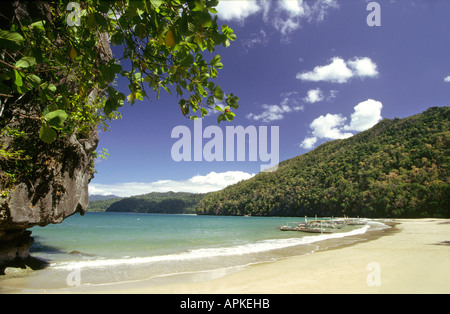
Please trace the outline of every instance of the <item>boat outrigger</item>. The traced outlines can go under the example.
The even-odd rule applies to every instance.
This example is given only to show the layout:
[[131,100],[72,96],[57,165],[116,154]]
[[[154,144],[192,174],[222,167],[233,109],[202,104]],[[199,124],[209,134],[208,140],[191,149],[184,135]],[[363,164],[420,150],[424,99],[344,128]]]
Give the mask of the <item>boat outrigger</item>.
[[345,225],[365,225],[367,222],[358,218],[356,219],[351,219],[345,218],[341,219],[321,220],[317,220],[317,215],[314,220],[308,221],[308,219],[305,215],[305,223],[290,223],[295,225],[293,226],[288,223],[287,225],[278,228],[282,231],[296,231],[314,233],[332,233],[338,229],[340,229]]

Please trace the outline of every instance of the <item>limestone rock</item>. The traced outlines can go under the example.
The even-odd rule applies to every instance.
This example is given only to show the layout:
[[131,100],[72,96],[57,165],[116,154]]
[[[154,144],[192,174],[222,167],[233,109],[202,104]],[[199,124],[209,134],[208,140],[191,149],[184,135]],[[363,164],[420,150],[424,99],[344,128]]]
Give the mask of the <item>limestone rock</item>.
[[[40,119],[30,118],[41,115],[42,104],[36,103],[31,91],[16,99],[9,99],[3,102],[0,114],[4,124],[11,129],[21,130],[26,134],[26,138],[18,138],[3,132],[0,136],[0,148],[11,152],[21,149],[32,155],[34,159],[26,161],[30,169],[27,175],[15,180],[12,184],[5,179],[4,172],[11,164],[6,160],[2,160],[0,155],[0,191],[8,190],[9,194],[5,197],[0,197],[0,275],[6,266],[31,267],[38,267],[29,254],[29,248],[33,241],[27,229],[37,225],[42,226],[50,224],[60,223],[66,218],[76,213],[84,214],[88,205],[88,184],[93,177],[94,153],[98,143],[97,127],[93,126],[90,134],[82,136],[78,134],[60,136],[56,141],[50,144],[46,144],[39,139]],[[20,1],[16,0],[2,5],[2,14],[0,14],[0,27],[7,30],[9,22],[14,19],[21,20],[40,18],[51,20],[50,5],[44,1]],[[97,49],[99,57],[98,64],[111,60],[112,54],[106,34],[101,34]],[[103,91],[94,89],[89,93],[89,99],[93,101]],[[74,92],[78,91],[77,86],[71,86]]]

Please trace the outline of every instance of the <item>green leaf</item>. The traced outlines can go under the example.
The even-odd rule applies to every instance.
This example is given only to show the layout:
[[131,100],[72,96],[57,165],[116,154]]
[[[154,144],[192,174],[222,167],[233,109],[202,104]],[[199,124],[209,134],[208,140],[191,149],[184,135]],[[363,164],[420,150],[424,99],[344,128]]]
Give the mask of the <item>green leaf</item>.
[[57,89],[55,85],[53,84],[48,84],[47,89],[51,91],[52,92],[56,92]]
[[210,72],[211,72],[210,76],[212,77],[210,78],[214,78],[218,77],[218,73],[217,69],[216,69],[213,67],[211,67]]
[[222,121],[226,121],[227,120],[224,114],[220,114],[218,117],[218,123],[220,123]]
[[238,109],[238,105],[239,97],[232,95],[234,94],[229,94],[228,97],[226,101],[227,105],[235,109]]
[[15,32],[11,32],[6,30],[1,30],[0,28],[0,47],[15,49],[19,48],[20,46],[24,41],[24,39],[19,33]]
[[234,119],[235,115],[233,112],[227,111],[229,112],[225,112],[225,116],[228,121],[232,121]]
[[220,86],[218,84],[214,89],[214,96],[217,100],[222,101],[223,99],[224,93]]
[[14,70],[15,77],[14,79],[14,83],[19,89],[23,86],[23,82],[22,77],[18,71],[16,70]]
[[134,33],[135,31],[135,35],[142,39],[146,37],[147,35],[147,29],[145,25],[146,24],[140,23],[136,25],[135,28]]
[[165,39],[164,38],[166,46],[171,47],[175,46],[175,37],[173,32],[171,31],[173,30],[169,30],[166,34]]
[[191,66],[194,61],[194,57],[190,54],[189,54],[180,62],[180,66],[183,67],[187,67]]
[[176,85],[176,90],[179,95],[182,96],[183,94],[183,92],[179,84]]
[[29,75],[28,75],[25,77],[28,82],[34,86],[32,87],[38,87],[41,82],[41,79],[37,76],[33,74]]
[[124,38],[122,34],[123,33],[118,32],[114,34],[111,37],[111,43],[114,45],[121,45],[123,42]]
[[206,97],[208,93],[205,91],[201,84],[197,84],[197,87],[198,91],[202,97]]
[[196,20],[201,26],[206,28],[211,26],[212,24],[212,20],[211,15],[207,12],[203,12],[199,11],[192,14],[193,16]]
[[160,86],[163,87],[166,91],[167,92],[171,95],[172,95],[172,93],[169,88],[164,85]]
[[24,57],[15,63],[15,67],[18,68],[26,68],[34,65],[35,63],[36,65],[36,59],[32,57]]
[[220,63],[221,59],[221,56],[219,55],[217,55],[213,57],[210,63],[211,63],[212,66],[216,66],[217,63]]
[[97,12],[95,12],[91,14],[90,13],[87,19],[87,27],[90,29],[102,28],[106,28],[107,26],[107,21],[105,17],[101,14]]
[[150,0],[151,4],[156,8],[154,9],[158,9],[164,2],[164,0]]
[[51,143],[55,141],[57,137],[57,135],[56,131],[52,128],[46,125],[47,124],[42,124],[39,132],[39,136],[42,141],[46,143]]
[[52,127],[56,128],[57,129],[61,129],[64,125],[65,120],[68,118],[68,114],[63,110],[59,109],[48,113],[44,116],[44,120]]
[[215,104],[215,101],[213,96],[209,96],[207,99],[207,105],[211,107]]

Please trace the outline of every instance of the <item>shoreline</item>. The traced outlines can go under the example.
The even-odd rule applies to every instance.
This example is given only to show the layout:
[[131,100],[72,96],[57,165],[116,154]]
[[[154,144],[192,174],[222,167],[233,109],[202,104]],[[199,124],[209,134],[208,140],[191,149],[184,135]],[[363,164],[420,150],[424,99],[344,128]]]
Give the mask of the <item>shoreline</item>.
[[[222,269],[203,273],[178,275],[171,278],[156,278],[129,282],[92,286],[83,286],[42,291],[33,291],[21,289],[21,279],[17,278],[16,282],[7,289],[2,289],[0,280],[0,293],[108,293],[121,294],[134,293],[157,294],[286,294],[347,293],[450,293],[450,270],[447,265],[450,255],[450,219],[433,219],[396,219],[392,221],[394,226],[390,228],[344,238],[344,243],[331,240],[322,241],[314,253],[280,259],[272,262],[265,262],[243,267],[230,272]],[[196,280],[191,280],[193,275],[201,276]]]

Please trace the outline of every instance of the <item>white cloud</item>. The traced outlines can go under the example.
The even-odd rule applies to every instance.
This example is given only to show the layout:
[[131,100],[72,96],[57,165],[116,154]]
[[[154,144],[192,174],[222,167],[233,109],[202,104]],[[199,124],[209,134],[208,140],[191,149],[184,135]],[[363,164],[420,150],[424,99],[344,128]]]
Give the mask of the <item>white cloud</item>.
[[305,81],[311,81],[315,82],[324,81],[334,83],[345,83],[354,77],[358,77],[362,78],[367,77],[378,77],[377,65],[368,57],[351,59],[346,62],[341,57],[334,57],[329,65],[317,66],[310,72],[298,73],[296,78]]
[[266,24],[276,28],[282,35],[282,41],[289,42],[289,34],[301,27],[301,22],[306,21],[310,22],[315,21],[322,21],[330,8],[338,8],[337,0],[288,0],[272,1],[264,0],[260,1],[252,0],[224,0],[219,2],[217,9],[219,18],[225,20],[234,20],[243,23],[247,17],[255,14],[262,13],[263,20]]
[[249,16],[253,14],[258,13],[261,9],[257,1],[230,0],[225,1],[220,1],[216,8],[218,12],[219,17],[225,20],[235,20],[242,21]]
[[290,18],[288,19],[283,19],[279,17],[276,17],[273,22],[274,27],[284,36],[283,41],[287,42],[289,41],[287,37],[286,36],[296,29],[300,28],[300,22]]
[[377,123],[382,119],[381,115],[382,103],[373,99],[369,99],[360,103],[354,107],[354,112],[351,116],[351,121],[349,125],[344,126],[344,130],[363,131],[369,129]]
[[354,111],[351,115],[350,124],[344,124],[348,119],[340,114],[328,114],[324,116],[322,115],[314,120],[310,125],[312,136],[306,137],[300,145],[301,148],[310,149],[316,144],[319,139],[343,139],[353,136],[353,133],[344,131],[353,131],[360,132],[368,129],[372,127],[382,119],[381,115],[382,103],[373,99],[369,99],[360,103],[354,107]]
[[109,195],[112,194],[119,196],[125,197],[144,194],[152,192],[166,192],[170,191],[177,192],[207,193],[208,192],[221,190],[227,186],[252,177],[255,175],[240,171],[229,171],[221,173],[211,172],[206,175],[197,175],[185,180],[176,181],[174,180],[160,180],[153,182],[132,182],[112,184],[103,184],[93,183],[89,184],[89,194]]
[[314,103],[322,101],[324,98],[324,94],[319,87],[315,89],[310,90],[307,92],[307,96],[303,99],[307,102],[310,103]]
[[303,0],[298,1],[296,0],[282,0],[278,2],[278,4],[279,8],[283,10],[289,14],[291,16],[305,16],[307,8],[306,5]]
[[266,32],[262,29],[261,29],[259,33],[251,33],[250,38],[244,39],[242,40],[242,44],[245,50],[247,51],[252,48],[258,45],[266,46],[268,43],[268,36]]
[[317,1],[313,1],[309,8],[309,11],[310,19],[312,18],[315,20],[320,22],[323,21],[328,12],[330,8],[334,8],[335,9],[339,7],[337,1],[338,0],[321,0]]
[[352,133],[343,133],[342,128],[347,118],[346,118],[339,114],[329,114],[329,113],[325,116],[321,116],[315,119],[310,125],[313,131],[312,132],[313,135],[318,138],[335,139],[342,139],[347,138],[353,135]]
[[444,78],[444,82],[450,82],[450,76],[448,76]]
[[350,67],[354,70],[354,75],[360,77],[376,77],[378,76],[377,65],[373,63],[371,59],[367,57],[363,57],[365,58],[356,58],[347,62]]
[[264,110],[259,114],[250,113],[245,116],[250,120],[261,121],[265,123],[271,123],[269,122],[280,120],[284,118],[285,114],[297,111],[300,111],[304,109],[304,106],[300,104],[300,99],[297,92],[290,92],[281,94],[282,100],[279,105],[274,105],[264,104],[260,107]]
[[293,109],[287,105],[273,105],[263,104],[261,107],[264,109],[262,113],[258,114],[250,113],[246,116],[249,119],[257,121],[261,120],[262,122],[267,123],[283,119],[285,114],[293,111]]
[[318,66],[313,69],[313,71],[301,73],[298,73],[296,77],[299,79],[306,81],[312,81],[316,82],[321,81],[326,81],[336,83],[344,83],[348,81],[353,75],[351,71],[347,66],[343,59],[335,57],[330,64],[322,66]]
[[316,142],[317,142],[317,138],[315,137],[306,137],[302,143],[301,142],[300,147],[304,148],[305,149],[309,149],[313,148]]

